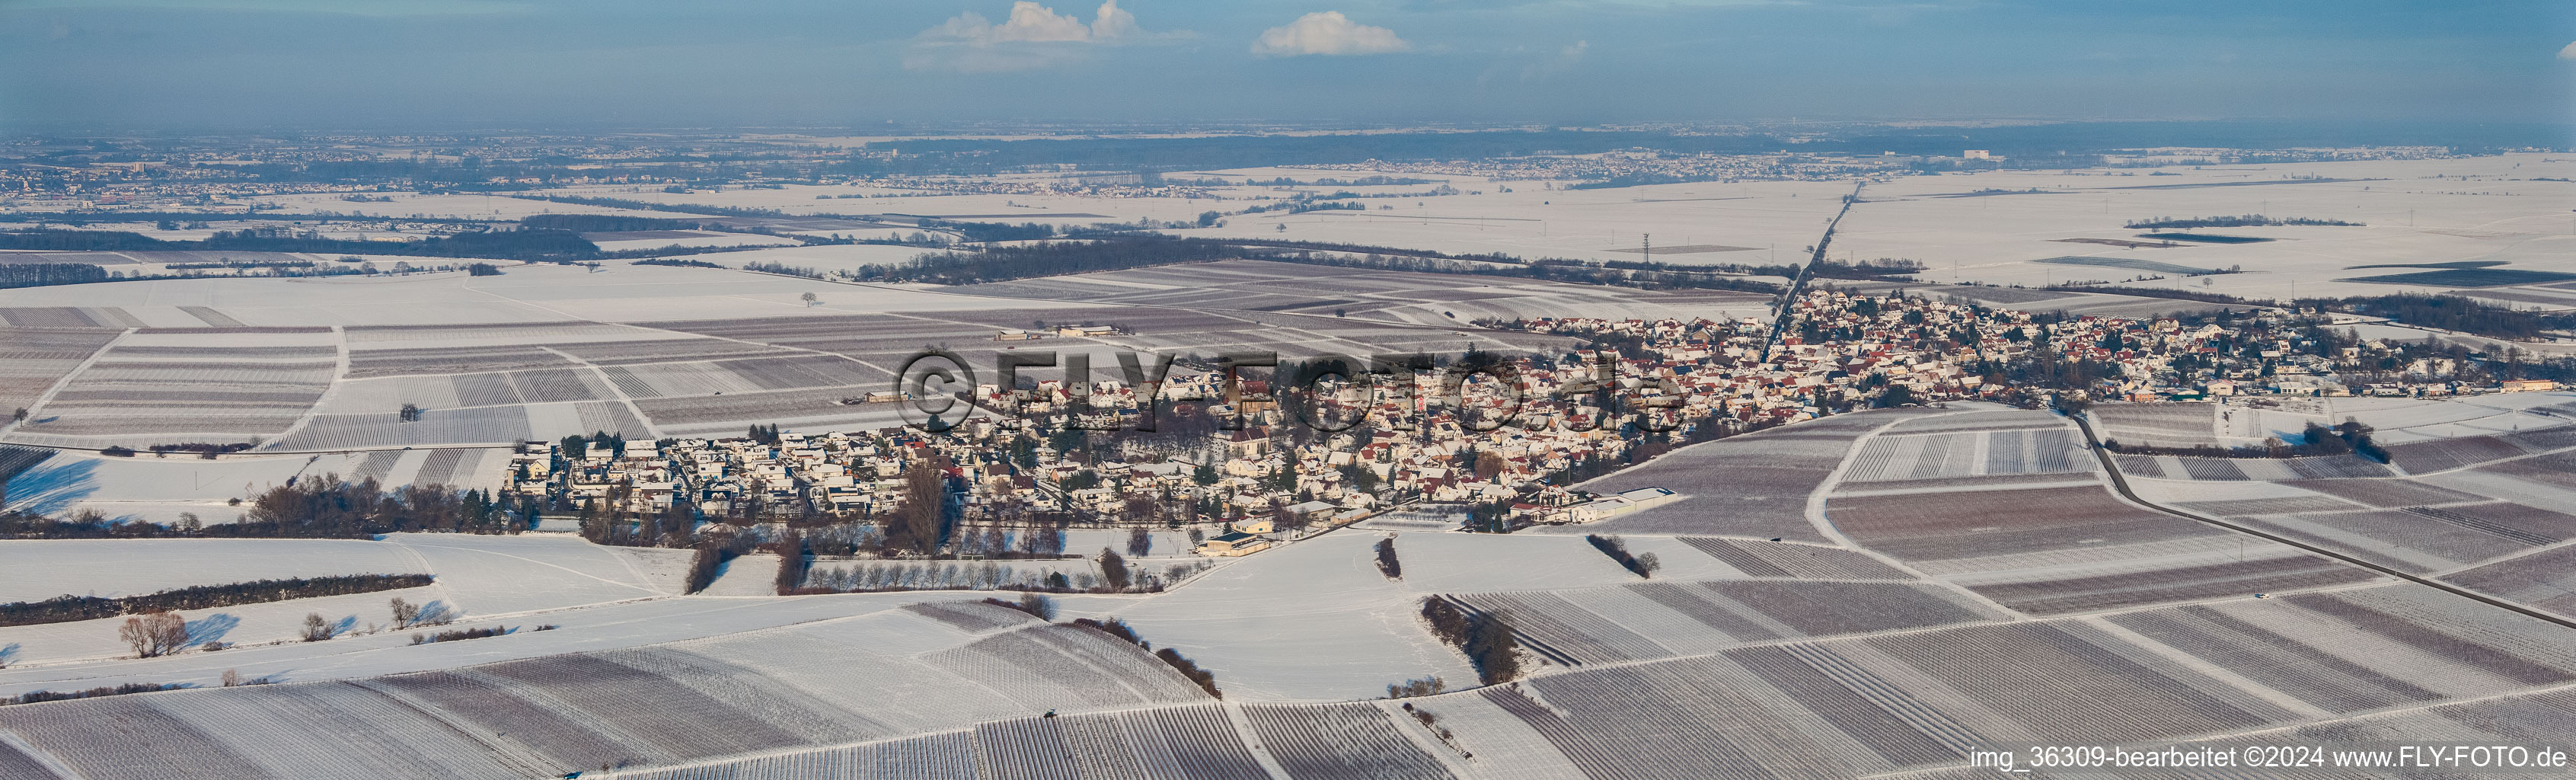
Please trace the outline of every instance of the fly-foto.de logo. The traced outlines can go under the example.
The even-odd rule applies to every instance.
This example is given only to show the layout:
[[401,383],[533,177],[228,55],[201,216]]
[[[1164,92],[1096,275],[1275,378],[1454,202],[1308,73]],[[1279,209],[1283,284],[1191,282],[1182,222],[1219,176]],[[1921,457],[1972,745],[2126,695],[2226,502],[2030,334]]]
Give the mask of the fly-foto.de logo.
[[1621,363],[1608,354],[1559,362],[1540,356],[1470,350],[1453,356],[1418,352],[1368,356],[1320,355],[1286,358],[1273,351],[1224,352],[1207,358],[1132,350],[1114,351],[1115,372],[1095,373],[1097,353],[1020,350],[991,353],[979,372],[975,359],[943,348],[915,352],[900,368],[893,390],[873,396],[898,402],[907,426],[941,433],[976,415],[1075,430],[1154,433],[1173,416],[1212,415],[1219,431],[1288,420],[1328,434],[1360,427],[1411,431],[1440,419],[1467,433],[1509,428],[1556,428],[1581,432],[1626,426],[1659,433],[1676,427],[1683,391],[1667,378],[1621,376]]

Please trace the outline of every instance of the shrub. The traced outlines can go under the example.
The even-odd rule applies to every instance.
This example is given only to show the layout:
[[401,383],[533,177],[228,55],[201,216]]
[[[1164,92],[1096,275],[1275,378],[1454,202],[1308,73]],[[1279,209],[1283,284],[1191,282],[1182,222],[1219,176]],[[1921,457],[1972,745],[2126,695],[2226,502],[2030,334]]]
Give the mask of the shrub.
[[1078,618],[1072,621],[1074,624],[1092,628],[1114,636],[1141,647],[1150,647],[1133,628],[1119,619],[1114,618],[1104,621],[1087,618]]
[[507,635],[516,630],[493,625],[492,627],[444,631],[426,636],[416,633],[411,636],[413,645],[493,637]]
[[1596,548],[1633,573],[1645,578],[1651,578],[1652,572],[1660,567],[1659,561],[1654,554],[1648,553],[1641,555],[1632,554],[1625,548],[1623,540],[1615,536],[1604,536],[1595,534],[1586,536],[1587,540]]
[[1169,648],[1165,648],[1156,652],[1155,656],[1198,685],[1212,697],[1222,699],[1222,693],[1215,684],[1212,672],[1199,667],[1195,662]]
[[1124,591],[1130,586],[1131,573],[1123,557],[1108,548],[1103,548],[1099,558],[1104,580],[1114,589]]
[[774,591],[780,595],[791,595],[803,585],[810,568],[806,542],[800,532],[790,528],[777,545],[778,552],[782,559],[775,582]]
[[318,613],[308,613],[304,620],[301,635],[301,639],[306,642],[315,642],[327,640],[333,638],[336,632],[330,622]]
[[1445,690],[1445,680],[1436,676],[1408,680],[1400,684],[1391,684],[1387,686],[1388,694],[1386,698],[1397,699],[1436,695]]
[[1395,551],[1393,536],[1378,540],[1375,548],[1376,564],[1383,575],[1390,580],[1400,580],[1402,575],[1400,562]]
[[[14,696],[0,696],[0,705],[7,705],[35,703],[183,689],[189,686],[180,683],[164,684],[129,683],[116,686],[94,688],[82,691],[60,692],[40,690]],[[265,677],[241,684],[264,684],[269,682]]]
[[1492,685],[1518,678],[1520,671],[1516,636],[1505,615],[1491,611],[1470,613],[1440,597],[1425,597],[1422,612],[1436,638],[1461,649],[1476,669],[1483,684]]
[[1512,629],[1503,615],[1488,612],[1479,614],[1471,618],[1467,641],[1462,647],[1479,673],[1480,681],[1491,686],[1518,678],[1520,670],[1516,639]]
[[1422,615],[1427,621],[1434,636],[1452,645],[1459,645],[1465,642],[1469,621],[1467,615],[1455,605],[1438,597],[1424,597]]
[[1007,601],[997,598],[985,598],[981,603],[1022,611],[1043,620],[1052,621],[1057,613],[1057,608],[1053,600],[1043,595],[1032,593],[1023,593],[1017,601]]

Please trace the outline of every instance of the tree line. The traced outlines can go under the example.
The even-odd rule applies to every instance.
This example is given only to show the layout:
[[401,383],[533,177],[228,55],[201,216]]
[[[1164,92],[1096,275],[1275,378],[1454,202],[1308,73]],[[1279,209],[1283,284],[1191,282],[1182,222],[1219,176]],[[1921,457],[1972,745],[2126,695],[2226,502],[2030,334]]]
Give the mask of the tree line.
[[281,228],[252,228],[218,232],[200,241],[167,241],[130,232],[38,228],[18,231],[0,231],[0,249],[56,251],[244,251],[337,254],[365,254],[455,258],[474,258],[553,262],[593,259],[603,254],[596,245],[571,231],[551,229],[477,230],[407,242],[342,240],[297,233]]
[[65,595],[42,601],[0,604],[0,627],[99,619],[127,615],[195,609],[205,609],[306,598],[355,594],[427,586],[435,579],[427,574],[380,575],[365,574],[306,578],[273,579],[220,585],[184,587],[143,595],[112,598]]
[[110,280],[110,273],[103,267],[84,263],[37,263],[0,265],[0,288],[13,288],[101,282]]
[[1517,641],[1507,618],[1492,611],[1468,612],[1438,595],[1423,598],[1421,613],[1436,638],[1463,651],[1485,685],[1495,685],[1516,679],[1521,672]]
[[2131,221],[2123,226],[2132,229],[2195,228],[2208,227],[2230,228],[2236,227],[2284,226],[2365,226],[2361,223],[2330,219],[2302,218],[2272,218],[2257,213],[2244,215],[2177,218],[2161,216]]

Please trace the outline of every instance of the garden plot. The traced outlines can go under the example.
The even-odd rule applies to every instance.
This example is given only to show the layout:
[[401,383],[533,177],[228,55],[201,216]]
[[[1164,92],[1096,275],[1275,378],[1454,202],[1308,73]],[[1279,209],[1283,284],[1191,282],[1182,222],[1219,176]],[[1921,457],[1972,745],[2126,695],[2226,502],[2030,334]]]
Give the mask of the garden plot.
[[925,662],[962,677],[991,685],[1013,699],[1038,708],[1067,702],[1095,708],[1146,703],[1185,703],[1205,700],[1206,694],[1162,662],[1147,655],[1140,647],[1087,627],[1058,624],[1004,632],[957,648],[923,657]]
[[659,339],[598,342],[573,342],[547,345],[552,349],[568,354],[584,362],[602,366],[743,358],[768,355],[785,354],[785,350],[725,339],[682,337]]
[[1911,419],[1889,426],[1885,435],[1951,432],[2025,430],[2065,428],[2068,424],[2061,416],[2047,412],[2012,409],[2008,410],[1972,411]]
[[[821,388],[813,389],[676,398],[638,398],[633,403],[657,428],[674,431],[696,425],[701,430],[721,430],[729,426],[738,429],[743,422],[780,422],[826,424],[830,421],[875,420],[882,425],[895,424],[899,410],[848,406],[840,402],[856,394],[849,388]],[[891,386],[891,379],[875,387]]]
[[1781,577],[1828,580],[1911,580],[1913,576],[1859,552],[1837,548],[1782,542],[1770,542],[1707,537],[1682,536],[1675,539],[1725,563],[1747,577]]
[[843,778],[965,778],[977,776],[976,754],[966,732],[952,732],[801,752],[787,753],[665,769],[637,771],[617,775],[635,780],[816,780],[836,780]]
[[1451,739],[1471,776],[1496,780],[1545,780],[1584,776],[1581,768],[1542,735],[1514,714],[1481,694],[1494,688],[1480,691],[1404,700],[1416,710],[1432,714],[1436,727],[1450,729]]
[[1861,545],[1902,559],[1915,569],[1962,584],[2010,608],[2034,614],[2056,614],[2347,585],[2376,578],[2367,571],[2302,554],[2284,545],[2230,534],[2202,524],[2120,503],[2099,486],[1992,491],[1873,495],[1831,499],[1827,512],[1836,525]]
[[2276,544],[2240,559],[2198,563],[2159,560],[2155,566],[2101,566],[2093,573],[2065,574],[2036,578],[2026,575],[1996,582],[1961,576],[1957,581],[1982,596],[2022,613],[2045,616],[2131,607],[2138,605],[2267,594],[2369,582],[2382,579],[2373,572],[2317,556],[2290,553]]
[[21,430],[29,434],[58,436],[189,435],[239,438],[246,435],[273,435],[285,431],[319,399],[337,372],[336,362],[271,362],[267,360],[117,360],[113,350],[67,381]]
[[1902,494],[1833,498],[1827,504],[1827,518],[1857,543],[1908,561],[1961,561],[1989,557],[2141,544],[2225,535],[2202,524],[2120,503],[2105,488],[2089,486],[2033,489]]
[[2444,581],[2503,599],[2568,616],[2576,616],[2576,546],[2561,545],[2451,573],[2442,577]]
[[2187,446],[2216,443],[2218,405],[2205,403],[2152,404],[2100,404],[2086,412],[2101,429],[2102,438],[2133,445],[2170,446]]
[[346,341],[356,350],[437,349],[461,349],[526,346],[538,342],[546,343],[629,340],[655,337],[654,331],[601,322],[561,321],[557,318],[539,318],[532,320],[383,325],[353,325],[342,328]]
[[[419,420],[403,423],[393,411],[364,414],[316,414],[304,420],[301,425],[267,443],[263,451],[288,452],[313,452],[405,446],[440,445],[476,445],[509,446],[530,440],[535,433],[527,406],[503,406],[474,408],[426,409]],[[558,433],[589,432],[565,430]]]
[[377,692],[349,684],[331,683],[316,685],[256,686],[215,695],[187,694],[144,697],[145,704],[251,759],[238,770],[245,776],[262,771],[273,777],[503,776],[529,769],[484,749],[466,734],[447,728],[428,728],[409,706]]
[[2288,481],[2308,479],[2340,479],[2390,477],[2397,475],[2385,465],[2354,455],[2341,455],[2291,458],[2217,458],[2177,456],[2114,455],[2114,462],[2123,473],[2134,478],[2181,480],[2200,482]]
[[12,409],[34,406],[37,399],[121,334],[122,330],[90,329],[0,328],[0,361],[0,406]]
[[1904,435],[1886,434],[1871,438],[1844,470],[1843,482],[1950,480],[1971,477],[2090,473],[2093,463],[2076,455],[2080,448],[2075,432],[2064,426],[2029,430],[1991,431],[1959,431]]
[[1924,584],[1761,581],[1715,581],[1711,582],[1651,582],[1618,587],[1537,592],[1462,594],[1452,598],[1479,611],[1508,615],[1514,627],[1539,652],[1561,663],[1590,664],[1706,653],[1746,643],[1917,628],[2006,618],[2002,613],[1971,603],[1946,589]]
[[1871,676],[1928,703],[1947,719],[1997,742],[2031,740],[2132,742],[2265,727],[2298,718],[2297,714],[2194,669],[2148,653],[2120,638],[2083,623],[2026,621],[1968,626],[1822,643],[1801,653],[1812,664],[1834,667],[1845,677]]
[[532,368],[570,368],[576,363],[561,354],[538,345],[518,344],[500,346],[434,347],[352,350],[349,354],[348,378],[355,379],[404,375],[448,375]]
[[1792,539],[1820,543],[1827,540],[1805,513],[1808,500],[1862,438],[1880,426],[1923,412],[1917,409],[1849,414],[1733,437],[1677,450],[1640,466],[1584,483],[1585,490],[1609,493],[1645,487],[1662,487],[1685,495],[1683,500],[1590,524],[1530,529],[1534,533],[1667,533]]
[[[1920,734],[1886,734],[1889,719],[1881,711],[1876,722],[1861,720],[1867,706],[1810,695],[1813,705],[1800,702],[1729,657],[1710,656],[1577,671],[1469,693],[1515,716],[1589,776],[1606,778],[1725,777],[1745,767],[1761,767],[1767,776],[1786,778],[1858,777],[1928,760],[1951,760],[1952,754],[1927,745]],[[1877,733],[1848,734],[1836,719]],[[1889,761],[1879,750],[1909,757],[1905,762]],[[1438,708],[1446,697],[1424,702]]]
[[1103,714],[1024,718],[981,724],[973,732],[973,756],[981,776],[1023,778],[1137,778],[1141,780],[1194,780],[1201,778],[1264,780],[1268,777],[1223,709],[1215,704]]
[[1260,743],[1292,777],[1331,780],[1378,780],[1388,778],[1423,780],[1456,777],[1439,760],[1406,738],[1389,713],[1365,702],[1327,705],[1248,705],[1242,708],[1246,720]]
[[2519,554],[2560,541],[2562,537],[2532,532],[2521,526],[2557,525],[2568,517],[2508,504],[2444,508],[2420,507],[2403,510],[2376,510],[2240,517],[2236,520],[2312,544],[2403,571],[2422,573],[2453,569],[2483,561]]
[[[2308,667],[2317,680],[2333,680],[2336,673],[2368,681],[2397,703],[2485,696],[2576,681],[2576,631],[2504,610],[2480,607],[2461,597],[2423,586],[2403,583],[2377,587],[2294,595],[2278,599],[2236,601],[2142,613],[2172,616],[2205,631],[2214,631],[2238,646],[2270,646],[2312,659]],[[2192,653],[2231,671],[2260,668],[2256,662],[2232,660],[2226,653]],[[2344,705],[2361,709],[2373,703],[2365,699]],[[2292,687],[2282,691],[2308,698]]]

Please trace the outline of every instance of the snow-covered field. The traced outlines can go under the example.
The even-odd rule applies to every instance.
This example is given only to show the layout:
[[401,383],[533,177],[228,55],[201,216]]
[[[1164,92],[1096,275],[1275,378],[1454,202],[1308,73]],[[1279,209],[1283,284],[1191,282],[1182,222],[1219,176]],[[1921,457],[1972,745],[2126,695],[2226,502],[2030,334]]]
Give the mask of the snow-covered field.
[[[524,760],[687,772],[928,763],[930,752],[1035,773],[1073,756],[1159,756],[1166,730],[1252,766],[1443,767],[1464,777],[1545,777],[1626,754],[1711,768],[1720,734],[1751,727],[1832,777],[1957,764],[1962,754],[1905,735],[1926,727],[2035,738],[2106,718],[2102,690],[2130,704],[2123,735],[2181,737],[2300,726],[2400,701],[2451,708],[2576,680],[2566,630],[2369,574],[2283,587],[2280,550],[2111,500],[2079,449],[2057,483],[2000,483],[2059,455],[1998,448],[1998,437],[2068,430],[2054,415],[1965,404],[1816,425],[1819,458],[1781,462],[1822,472],[1764,488],[1802,493],[1817,541],[1693,536],[1668,524],[1622,532],[1629,549],[1663,561],[1643,579],[1572,535],[1337,530],[1219,565],[1160,594],[1060,595],[1061,618],[1115,618],[1213,673],[1226,698],[1212,703],[1140,650],[1101,634],[983,605],[903,610],[903,605],[982,598],[976,591],[770,597],[775,557],[739,557],[705,596],[677,595],[688,551],[597,548],[568,535],[398,535],[382,541],[126,540],[0,543],[0,562],[45,584],[0,579],[0,600],[70,590],[111,595],[262,577],[377,571],[435,573],[430,588],[186,612],[193,633],[240,646],[153,659],[121,658],[113,620],[0,628],[0,694],[134,682],[212,684],[225,670],[287,682],[275,687],[149,694],[0,711],[10,743],[95,776],[126,777],[65,725],[100,718],[170,718],[191,745],[244,752],[264,768],[284,761],[233,717],[281,718],[314,706],[361,706],[399,732],[423,711],[527,736],[528,744],[467,735],[440,760],[458,767]],[[2557,506],[2562,487],[2516,478],[2512,463],[2567,455],[2526,430],[2519,457],[2469,463],[2432,477],[2227,480],[2132,475],[2146,500],[2258,522],[2331,544],[2379,533],[2392,502],[2493,519],[2533,533],[2576,529],[2497,502]],[[1531,649],[1524,683],[1409,700],[1451,733],[1445,740],[1394,705],[1322,705],[1378,697],[1390,683],[1437,675],[1454,690],[1476,685],[1465,656],[1431,636],[1417,613],[1431,595],[1507,611]],[[2536,394],[2420,404],[2378,402],[2333,408],[2419,431],[2528,412],[2564,398]],[[2444,558],[2478,548],[2454,541],[2390,553],[2386,561],[2429,572],[2462,565],[2461,581],[2557,608],[2521,581],[2548,560]],[[395,594],[453,611],[459,627],[517,627],[511,636],[413,647],[407,629],[368,633]],[[2329,658],[2342,677],[2392,679],[2367,697],[2295,672]],[[1957,516],[1959,501],[2083,509],[2072,521],[2041,510]],[[374,754],[325,764],[399,776],[421,767]],[[322,643],[291,638],[307,612],[352,630]],[[1373,562],[1373,545],[1392,537],[1405,576],[1389,580]],[[1174,564],[1185,538],[1160,533],[1146,566]],[[710,744],[693,737],[721,719],[754,742]],[[2029,710],[2005,708],[2001,678],[2059,681],[2016,689]],[[1124,546],[1124,533],[1083,531],[1069,547]],[[1664,749],[1616,752],[1651,722]],[[2269,640],[2238,638],[2249,622],[2298,632]],[[1870,514],[1889,502],[1915,502],[1912,512]]]
[[[2359,266],[2491,261],[2506,269],[2576,273],[2576,224],[2571,226],[2565,204],[2576,199],[2576,163],[2561,155],[2513,154],[2452,160],[2348,162],[2046,172],[2000,172],[1905,178],[1871,186],[1836,233],[1836,255],[1912,258],[1930,266],[1923,280],[2033,286],[2080,280],[2122,281],[2143,275],[2165,275],[2166,280],[2131,283],[2172,287],[2180,273],[2148,268],[2037,263],[2048,258],[2085,257],[2211,269],[2241,268],[2245,273],[2180,280],[2193,289],[2206,279],[2216,291],[2256,298],[2303,296],[2371,295],[2433,287],[2335,281],[2347,278],[2433,269]],[[2060,241],[2079,238],[2158,242],[2124,224],[2157,217],[2188,218],[2249,214],[2365,223],[2362,227],[2316,226],[2209,228],[2169,231],[2272,239],[2236,244],[2180,242],[2173,248],[2132,248]],[[2513,290],[2564,299],[2554,308],[2576,307],[2576,298],[2558,289]]]

